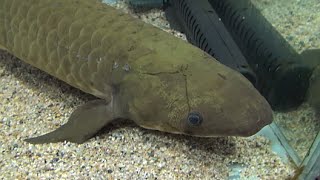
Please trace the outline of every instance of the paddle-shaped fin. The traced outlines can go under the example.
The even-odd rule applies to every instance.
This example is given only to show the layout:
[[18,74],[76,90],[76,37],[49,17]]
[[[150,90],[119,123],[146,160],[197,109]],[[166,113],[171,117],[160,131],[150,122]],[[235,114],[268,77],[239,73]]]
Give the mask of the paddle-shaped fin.
[[82,143],[89,139],[93,136],[108,123],[115,119],[113,116],[112,103],[107,104],[105,100],[95,100],[87,103],[77,108],[71,115],[67,123],[63,125],[54,131],[44,135],[24,140],[27,142],[34,144],[51,143],[64,141],[68,141],[76,143]]

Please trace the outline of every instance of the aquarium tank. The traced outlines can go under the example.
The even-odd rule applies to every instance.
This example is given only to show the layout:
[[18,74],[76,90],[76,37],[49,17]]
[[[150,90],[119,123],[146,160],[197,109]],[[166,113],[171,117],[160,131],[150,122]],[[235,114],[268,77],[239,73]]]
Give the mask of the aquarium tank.
[[0,173],[0,179],[217,179],[240,180],[280,179],[287,180],[320,180],[320,0],[314,0],[19,0],[0,0]]

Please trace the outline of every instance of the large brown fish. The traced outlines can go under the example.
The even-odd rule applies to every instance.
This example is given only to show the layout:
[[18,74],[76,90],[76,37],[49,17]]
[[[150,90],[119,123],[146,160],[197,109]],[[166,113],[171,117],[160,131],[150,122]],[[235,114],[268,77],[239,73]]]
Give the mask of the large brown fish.
[[0,44],[5,47],[8,51],[22,60],[56,77],[74,87],[99,98],[77,108],[71,115],[68,122],[56,130],[43,136],[26,140],[31,143],[42,143],[57,142],[65,140],[78,143],[82,143],[96,134],[102,127],[119,118],[131,119],[141,127],[167,132],[205,137],[222,136],[250,136],[272,121],[272,111],[268,103],[251,84],[248,80],[239,73],[221,64],[202,50],[155,27],[106,5],[96,0],[0,0]]

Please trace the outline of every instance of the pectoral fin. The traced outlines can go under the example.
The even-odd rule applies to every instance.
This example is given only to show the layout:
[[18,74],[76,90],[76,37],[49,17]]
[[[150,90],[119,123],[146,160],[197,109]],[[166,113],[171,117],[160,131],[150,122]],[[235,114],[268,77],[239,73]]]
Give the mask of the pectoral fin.
[[24,140],[27,142],[34,144],[51,143],[64,141],[68,141],[76,143],[82,143],[84,142],[93,136],[108,123],[115,119],[113,116],[112,103],[107,104],[105,100],[95,100],[87,103],[77,108],[71,115],[67,123],[63,125],[57,129],[47,134],[40,136]]

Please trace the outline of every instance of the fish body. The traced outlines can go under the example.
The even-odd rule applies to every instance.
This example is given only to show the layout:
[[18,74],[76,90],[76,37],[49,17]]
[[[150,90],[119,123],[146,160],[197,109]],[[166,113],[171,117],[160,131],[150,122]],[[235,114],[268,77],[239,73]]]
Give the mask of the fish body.
[[57,142],[66,140],[77,143],[82,143],[92,137],[103,127],[115,119],[123,118],[132,120],[142,127],[172,133],[204,137],[225,136],[250,136],[272,122],[272,111],[268,103],[244,76],[222,64],[200,49],[153,26],[104,4],[96,0],[0,0],[0,44],[11,53],[25,62],[32,65],[72,86],[97,97],[97,99],[89,102],[77,108],[71,115],[67,123],[56,130],[45,135],[25,140],[31,143],[44,143]]

